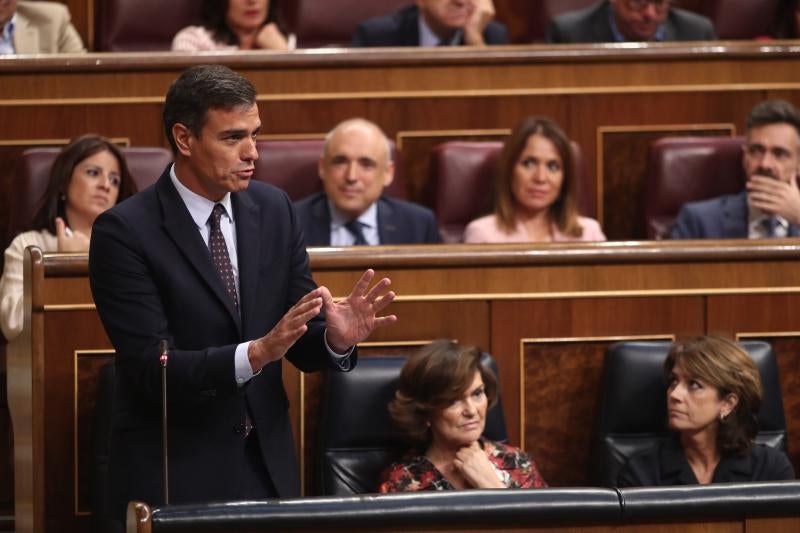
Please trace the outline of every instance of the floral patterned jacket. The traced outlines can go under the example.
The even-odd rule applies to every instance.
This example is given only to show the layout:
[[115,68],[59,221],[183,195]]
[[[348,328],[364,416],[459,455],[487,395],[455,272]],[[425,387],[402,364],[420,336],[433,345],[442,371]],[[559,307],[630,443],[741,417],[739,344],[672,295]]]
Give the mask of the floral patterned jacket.
[[[455,490],[451,483],[441,474],[426,456],[413,452],[391,465],[382,473],[378,489],[380,493],[431,490]],[[482,439],[481,443],[498,475],[508,488],[542,488],[547,486],[536,465],[525,452],[518,448]]]

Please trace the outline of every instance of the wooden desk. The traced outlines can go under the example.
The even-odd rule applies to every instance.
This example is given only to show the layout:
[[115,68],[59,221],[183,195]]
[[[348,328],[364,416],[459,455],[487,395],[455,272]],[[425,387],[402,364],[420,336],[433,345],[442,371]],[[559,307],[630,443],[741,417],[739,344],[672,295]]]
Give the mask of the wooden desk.
[[161,123],[162,100],[171,81],[187,66],[208,62],[225,63],[245,75],[256,85],[265,138],[319,138],[342,119],[360,115],[380,124],[401,149],[411,198],[428,203],[429,148],[443,141],[456,138],[479,140],[501,138],[525,115],[538,114],[552,116],[582,148],[591,179],[584,187],[584,211],[599,218],[610,239],[632,239],[645,237],[640,204],[648,142],[662,135],[729,135],[742,132],[746,114],[755,103],[767,97],[783,97],[800,105],[800,41],[667,43],[632,45],[552,45],[493,47],[487,49],[303,50],[292,53],[260,52],[187,56],[173,53],[137,54],[100,54],[11,58],[0,61],[0,169],[0,192],[16,155],[26,146],[63,144],[72,137],[92,130],[132,145],[167,145]]
[[[367,265],[392,278],[399,300],[391,306],[400,319],[394,326],[380,330],[360,348],[362,356],[406,352],[432,339],[444,337],[482,346],[496,356],[511,442],[521,444],[537,461],[545,478],[554,486],[583,486],[589,481],[589,444],[599,389],[604,349],[613,341],[625,339],[670,339],[676,336],[708,333],[769,340],[777,351],[793,464],[800,471],[800,325],[795,311],[800,305],[800,247],[794,240],[764,242],[736,241],[723,242],[615,243],[571,245],[521,245],[378,247],[311,249],[312,267],[316,281],[329,287],[335,296],[344,296]],[[88,287],[86,255],[33,253],[26,261],[26,321],[23,334],[8,350],[9,402],[15,429],[17,531],[84,531],[90,526],[89,471],[97,371],[114,354],[96,313]],[[306,494],[312,494],[318,376],[300,376],[287,366],[285,377],[304,474]]]

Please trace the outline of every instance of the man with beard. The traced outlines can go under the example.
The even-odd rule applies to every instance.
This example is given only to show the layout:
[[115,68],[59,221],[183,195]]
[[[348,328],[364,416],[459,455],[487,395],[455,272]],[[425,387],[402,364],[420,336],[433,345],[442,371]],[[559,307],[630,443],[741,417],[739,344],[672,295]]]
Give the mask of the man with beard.
[[791,103],[781,100],[769,100],[760,103],[753,108],[747,117],[747,138],[743,150],[743,164],[747,179],[746,190],[739,193],[686,204],[681,208],[671,235],[674,239],[714,238],[759,238],[800,236],[800,191],[797,181],[800,170],[800,113]]
[[449,46],[467,45],[478,46],[508,44],[509,40],[505,26],[493,20],[495,15],[495,11],[492,0],[417,0],[415,5],[411,5],[392,14],[367,20],[358,26],[353,37],[352,45],[356,47]]

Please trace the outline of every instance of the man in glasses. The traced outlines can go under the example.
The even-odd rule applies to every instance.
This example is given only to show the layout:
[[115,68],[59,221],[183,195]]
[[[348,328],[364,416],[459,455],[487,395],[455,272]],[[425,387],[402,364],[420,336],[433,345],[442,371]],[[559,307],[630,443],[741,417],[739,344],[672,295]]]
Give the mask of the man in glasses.
[[800,113],[791,103],[781,100],[767,100],[756,105],[748,115],[746,143],[743,147],[743,167],[747,177],[746,188],[739,193],[685,204],[681,209],[671,234],[671,238],[684,239],[717,238],[760,238],[800,236],[800,190],[797,181],[800,170]]
[[716,38],[711,21],[707,18],[691,12],[673,7],[670,0],[604,0],[588,8],[565,13],[553,18],[547,28],[546,40],[551,43],[591,43],[614,42],[714,40]]

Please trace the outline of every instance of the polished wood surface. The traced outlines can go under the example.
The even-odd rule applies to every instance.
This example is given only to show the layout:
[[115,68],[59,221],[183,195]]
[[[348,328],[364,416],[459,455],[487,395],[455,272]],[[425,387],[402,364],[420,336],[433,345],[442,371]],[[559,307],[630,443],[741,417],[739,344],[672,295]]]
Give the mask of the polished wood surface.
[[[223,62],[250,78],[257,88],[260,111],[264,125],[262,138],[319,137],[343,119],[361,115],[380,124],[401,149],[411,199],[430,204],[429,147],[445,140],[499,138],[527,114],[552,116],[582,148],[590,181],[581,185],[594,203],[590,211],[598,216],[610,239],[637,239],[646,236],[640,209],[648,141],[662,135],[741,134],[748,109],[766,97],[784,97],[800,105],[800,43],[793,41],[665,43],[634,45],[545,45],[443,49],[301,50],[293,53],[257,52],[195,56],[167,53],[149,53],[145,61],[139,53],[74,56],[15,57],[0,61],[0,124],[0,192],[13,185],[9,176],[15,158],[26,146],[57,145],[88,130],[126,141],[133,146],[167,146],[161,124],[161,108],[168,85],[184,67],[205,62]],[[0,219],[4,211],[0,194]]]
[[[687,242],[561,245],[465,245],[310,249],[315,280],[329,287],[335,297],[344,296],[367,266],[391,278],[399,299],[391,307],[400,319],[396,325],[379,330],[360,347],[362,358],[389,353],[407,353],[429,340],[443,337],[478,345],[491,352],[498,361],[505,414],[511,442],[522,445],[536,459],[551,486],[589,485],[592,467],[588,448],[599,388],[604,348],[612,341],[628,339],[669,339],[683,335],[715,333],[744,338],[763,338],[773,343],[778,356],[793,465],[800,468],[800,388],[797,383],[800,341],[800,324],[792,310],[800,306],[800,245],[791,240],[766,241]],[[94,309],[88,284],[85,254],[34,254],[26,262],[28,305],[26,328],[21,337],[9,346],[9,403],[15,428],[16,514],[18,531],[81,531],[90,527],[90,459],[97,372],[113,352]],[[289,367],[284,374],[304,473],[305,494],[314,494],[318,376],[304,376]]]

